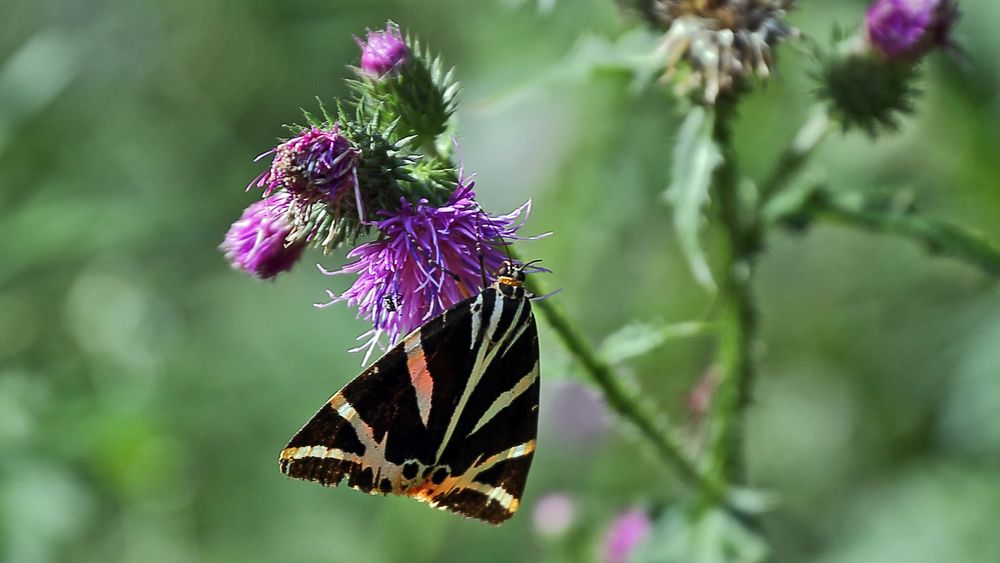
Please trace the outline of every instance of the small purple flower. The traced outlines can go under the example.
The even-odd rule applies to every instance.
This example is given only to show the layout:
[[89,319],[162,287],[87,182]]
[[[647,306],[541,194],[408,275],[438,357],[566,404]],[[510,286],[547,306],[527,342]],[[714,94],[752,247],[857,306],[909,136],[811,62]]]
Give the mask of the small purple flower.
[[622,513],[613,521],[606,534],[604,545],[604,563],[626,563],[629,559],[631,552],[648,534],[651,528],[651,520],[644,510],[633,508]]
[[950,0],[876,0],[867,12],[866,21],[868,40],[874,48],[889,58],[904,58],[913,59],[921,57],[934,48],[951,45],[950,32],[958,16],[957,6]]
[[340,134],[339,126],[335,125],[331,131],[314,127],[304,130],[297,136],[279,145],[264,155],[275,154],[270,168],[258,176],[251,184],[265,189],[265,196],[283,189],[305,200],[315,200],[336,201],[343,197],[357,197],[357,169],[360,152],[347,138]]
[[390,345],[434,316],[483,289],[479,257],[481,253],[487,276],[492,276],[505,257],[501,247],[513,239],[530,211],[530,202],[506,215],[490,216],[475,202],[472,182],[461,182],[444,206],[434,208],[424,199],[414,205],[402,198],[399,210],[379,212],[385,218],[375,223],[381,233],[380,239],[356,247],[347,256],[357,260],[330,274],[352,273],[360,275],[351,287],[340,296],[328,291],[331,301],[318,306],[327,306],[342,301],[359,308],[358,317],[372,322],[374,328],[359,337],[368,341],[351,351],[366,350],[364,365],[383,335],[387,336]]
[[366,41],[357,40],[362,51],[361,60],[361,67],[364,72],[372,77],[379,78],[394,70],[406,62],[409,52],[408,48],[400,33],[398,26],[390,22],[384,31],[368,31]]
[[537,533],[542,536],[554,538],[563,535],[572,525],[576,519],[577,507],[576,502],[569,494],[558,492],[553,492],[547,494],[536,502],[533,516],[534,526]]
[[270,279],[282,272],[290,270],[301,256],[305,245],[301,243],[287,244],[286,239],[292,229],[286,218],[292,198],[285,190],[271,196],[253,203],[245,210],[240,219],[232,225],[220,247],[234,268],[242,269],[252,276],[261,279]]

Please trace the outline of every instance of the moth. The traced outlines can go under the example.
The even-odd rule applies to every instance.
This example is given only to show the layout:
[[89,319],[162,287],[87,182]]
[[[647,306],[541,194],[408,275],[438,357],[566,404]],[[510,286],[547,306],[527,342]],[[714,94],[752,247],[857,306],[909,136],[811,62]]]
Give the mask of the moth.
[[539,358],[537,332],[528,294],[523,286],[525,267],[506,260],[499,269],[496,282],[479,293],[457,304],[414,331],[327,401],[283,449],[278,460],[281,471],[290,477],[336,486],[346,477],[348,486],[370,494],[407,496],[440,508],[497,525],[509,519],[518,509],[536,446],[539,393]]

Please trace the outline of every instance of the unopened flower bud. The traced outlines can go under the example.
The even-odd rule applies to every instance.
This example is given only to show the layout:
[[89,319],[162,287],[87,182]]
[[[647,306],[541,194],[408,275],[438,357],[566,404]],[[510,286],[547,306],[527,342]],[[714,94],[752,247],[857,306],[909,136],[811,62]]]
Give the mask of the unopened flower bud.
[[362,51],[361,60],[361,67],[364,72],[373,77],[379,78],[393,71],[405,62],[409,54],[409,50],[401,35],[398,27],[390,22],[384,31],[368,31],[366,41],[358,41]]
[[958,15],[957,6],[950,0],[876,0],[867,12],[866,21],[867,40],[873,49],[890,59],[918,59],[933,49],[950,45],[950,34]]
[[305,246],[303,242],[290,242],[286,240],[292,228],[287,219],[291,197],[288,192],[282,191],[250,205],[228,231],[220,247],[233,267],[244,271],[254,277],[261,279],[273,278],[280,273],[291,269],[300,258]]

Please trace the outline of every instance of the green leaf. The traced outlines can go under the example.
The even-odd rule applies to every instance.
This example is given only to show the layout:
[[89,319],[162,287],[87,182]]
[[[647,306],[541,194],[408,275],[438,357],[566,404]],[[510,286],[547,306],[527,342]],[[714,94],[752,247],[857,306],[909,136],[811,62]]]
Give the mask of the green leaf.
[[712,328],[710,324],[699,322],[684,322],[675,324],[653,323],[641,323],[626,325],[605,339],[599,351],[600,356],[607,362],[613,364],[622,362],[647,353],[663,345],[668,341],[695,336],[706,333]]
[[704,223],[702,213],[709,200],[709,194],[714,170],[722,163],[722,154],[712,138],[714,122],[714,113],[700,106],[695,106],[690,111],[680,130],[674,150],[674,164],[672,181],[665,194],[665,199],[673,205],[675,229],[680,243],[696,280],[707,289],[714,291],[716,286],[700,243],[700,235]]

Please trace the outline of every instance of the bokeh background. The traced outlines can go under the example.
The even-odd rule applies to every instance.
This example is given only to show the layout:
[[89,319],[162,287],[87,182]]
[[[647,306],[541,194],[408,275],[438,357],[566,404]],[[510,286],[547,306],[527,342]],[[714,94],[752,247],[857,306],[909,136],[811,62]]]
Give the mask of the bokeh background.
[[[344,351],[365,328],[345,306],[314,310],[326,287],[342,291],[350,280],[323,277],[310,263],[336,267],[344,257],[312,255],[294,272],[262,284],[229,269],[217,248],[225,230],[254,196],[242,190],[263,166],[251,161],[316,101],[345,94],[346,65],[359,61],[353,37],[391,18],[429,42],[452,64],[464,85],[460,139],[466,169],[477,173],[479,197],[492,212],[506,211],[530,197],[536,205],[526,231],[556,234],[520,247],[524,255],[545,260],[562,303],[596,344],[626,324],[701,320],[713,300],[690,279],[661,196],[668,180],[677,109],[661,89],[636,90],[634,78],[602,63],[613,44],[638,40],[611,0],[561,2],[312,0],[281,2],[222,0],[0,0],[0,560],[13,562],[358,561],[586,561],[598,557],[608,522],[627,507],[665,507],[681,493],[677,481],[581,387],[583,377],[542,323],[543,398],[540,446],[520,515],[500,529],[464,520],[403,498],[381,499],[284,479],[274,459],[287,439],[327,397],[357,373],[360,357]],[[1000,296],[994,283],[969,266],[928,255],[908,242],[834,226],[819,226],[806,233],[773,233],[758,278],[766,351],[750,433],[751,479],[779,495],[780,508],[764,520],[779,560],[827,562],[999,561],[1000,546]],[[919,114],[896,135],[873,143],[862,135],[834,136],[818,158],[832,184],[848,190],[900,189],[930,214],[963,224],[1000,242],[1000,34],[1000,3],[968,0],[957,34],[968,55],[964,64],[938,54],[927,65]],[[780,75],[744,103],[737,138],[745,171],[760,179],[793,135],[811,104],[810,60],[803,48],[783,47]],[[667,344],[621,367],[677,425],[689,424],[684,397],[712,361],[712,339],[704,336]],[[864,2],[805,2],[791,19],[816,40],[828,38],[832,24],[859,25]],[[576,516],[561,534],[533,510],[554,491],[570,497]]]

